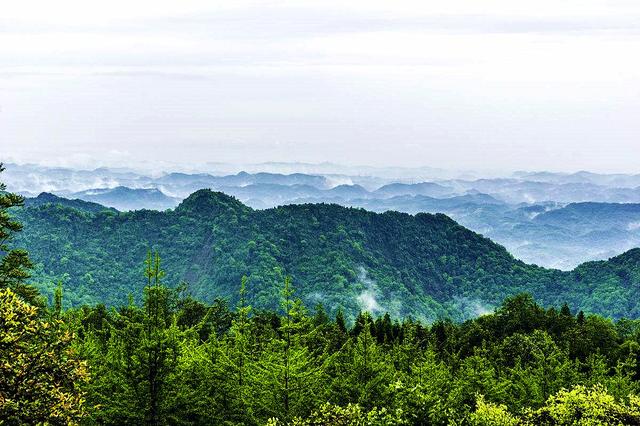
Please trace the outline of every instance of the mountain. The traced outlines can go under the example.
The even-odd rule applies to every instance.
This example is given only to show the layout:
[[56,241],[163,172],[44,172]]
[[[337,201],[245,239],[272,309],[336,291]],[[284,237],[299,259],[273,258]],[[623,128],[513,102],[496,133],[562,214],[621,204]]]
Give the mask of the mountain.
[[[444,213],[462,225],[503,245],[516,257],[526,262],[569,271],[585,261],[605,259],[640,245],[640,223],[633,212],[625,213],[621,203],[640,203],[640,190],[636,185],[639,175],[622,174],[519,172],[509,176],[468,180],[456,179],[419,182],[416,176],[400,181],[369,175],[311,174],[312,170],[283,170],[290,174],[241,171],[229,175],[198,172],[172,172],[148,176],[126,169],[103,168],[84,170],[8,164],[5,176],[10,190],[35,199],[42,191],[69,198],[79,198],[124,210],[147,209],[163,210],[174,207],[191,193],[203,188],[208,188],[235,196],[243,203],[255,209],[266,209],[282,205],[326,202],[381,212],[393,210],[414,214],[421,212]],[[605,205],[600,215],[588,213],[589,206]],[[212,164],[218,170],[229,173],[221,164]]]
[[574,266],[577,259],[586,260],[595,260],[607,258],[640,245],[640,204],[591,203],[574,203],[563,206],[526,207],[520,210],[530,214],[530,220],[515,219],[512,229],[505,225],[501,230],[497,228],[487,234],[506,245],[521,258],[534,259],[539,262],[563,268]]
[[327,193],[333,196],[348,200],[356,198],[366,198],[371,194],[365,188],[360,185],[352,185],[342,184],[330,189]]
[[69,196],[79,199],[100,204],[111,207],[121,211],[135,210],[145,208],[150,209],[163,210],[174,207],[179,203],[179,199],[168,196],[158,189],[154,188],[136,189],[120,186],[115,188],[95,189],[74,193]]
[[454,189],[432,182],[423,182],[415,184],[395,183],[382,186],[375,191],[374,195],[381,198],[388,198],[398,196],[409,195],[414,196],[418,195],[434,197],[442,197],[454,195]]
[[600,203],[589,202],[587,203],[575,203],[569,204],[560,209],[556,209],[544,212],[534,218],[534,222],[563,227],[574,231],[595,230],[605,230],[615,228],[633,231],[640,230],[640,204]]
[[21,193],[32,192],[67,193],[78,192],[88,190],[92,188],[102,188],[119,186],[136,187],[142,187],[151,185],[151,178],[132,171],[121,169],[99,168],[92,170],[79,170],[67,168],[50,167],[35,165],[19,165],[10,163],[5,165],[7,170],[3,177],[10,190]]
[[513,174],[521,179],[544,182],[559,183],[588,183],[610,187],[627,188],[635,188],[640,186],[640,174],[630,175],[632,174],[602,174],[585,171],[581,171],[574,173],[562,173],[540,172],[517,172]]
[[252,199],[259,199],[263,205],[270,207],[289,203],[291,200],[302,197],[320,197],[324,192],[315,187],[308,185],[287,185],[267,183],[259,183],[240,187],[228,186],[224,186],[217,189],[227,194],[234,196],[247,203]]
[[186,195],[198,189],[209,188],[220,190],[224,188],[239,188],[266,185],[273,185],[282,187],[291,186],[302,186],[320,189],[325,189],[329,187],[328,181],[325,177],[298,173],[289,174],[263,173],[257,173],[253,174],[245,172],[240,172],[233,175],[217,176],[206,174],[170,173],[154,180],[154,183],[159,186],[164,186],[168,188],[173,192]]
[[49,193],[44,192],[35,197],[25,199],[25,206],[30,207],[37,207],[50,204],[73,208],[79,210],[90,213],[96,213],[102,211],[107,211],[109,210],[114,211],[116,210],[97,203],[84,201],[79,199],[69,199],[57,196]]
[[521,203],[536,203],[552,201],[566,203],[589,202],[587,201],[629,203],[640,202],[640,187],[615,187],[584,181],[575,182],[526,180],[510,178],[494,178],[492,179],[479,179],[471,181],[459,180],[438,182],[441,184],[452,188],[459,193],[474,190],[491,195],[505,202],[514,204]]
[[235,302],[241,275],[247,275],[251,303],[258,308],[275,308],[284,276],[292,276],[298,295],[309,307],[321,301],[332,313],[341,305],[351,318],[361,309],[431,320],[445,316],[461,319],[477,314],[479,305],[487,309],[501,302],[506,296],[525,291],[531,293],[544,304],[559,305],[566,301],[574,308],[615,317],[639,317],[640,251],[632,251],[609,262],[588,263],[570,272],[546,269],[517,261],[505,248],[463,227],[445,215],[420,213],[415,215],[395,212],[376,213],[360,209],[324,204],[291,205],[264,210],[253,210],[231,196],[202,189],[188,197],[175,210],[89,213],[68,206],[45,204],[27,207],[15,213],[26,226],[16,243],[29,249],[36,266],[33,280],[47,294],[58,279],[63,279],[67,299],[75,304],[104,302],[108,304],[124,304],[129,294],[139,295],[144,282],[142,262],[149,248],[158,249],[162,253],[167,284],[175,285],[184,280],[193,296],[208,301],[220,296]]

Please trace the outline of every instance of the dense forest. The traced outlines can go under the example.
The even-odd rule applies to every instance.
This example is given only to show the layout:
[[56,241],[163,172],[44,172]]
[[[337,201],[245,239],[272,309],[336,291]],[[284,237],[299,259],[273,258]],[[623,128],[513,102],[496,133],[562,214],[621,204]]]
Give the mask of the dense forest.
[[[65,302],[68,292],[59,281],[50,300],[27,283],[34,266],[26,250],[11,248],[23,226],[14,217],[25,200],[0,188],[0,424],[103,425],[139,424],[160,425],[540,425],[640,425],[640,319],[613,319],[573,310],[567,303],[545,308],[526,293],[505,298],[494,311],[459,323],[444,318],[427,323],[410,317],[360,311],[351,321],[339,305],[333,314],[323,302],[308,309],[308,301],[300,300],[297,280],[281,270],[282,279],[267,292],[251,284],[251,277],[241,275],[235,284],[233,301],[223,298],[203,302],[167,269],[157,253],[148,248],[132,268],[129,299],[124,303],[107,307],[103,302],[70,307]],[[441,216],[424,216],[423,221],[443,222],[470,239],[468,247],[489,242]],[[617,271],[610,261],[588,266],[602,266],[601,278]],[[40,208],[74,212],[79,210],[46,205]],[[205,205],[202,214],[209,214],[211,206]],[[624,264],[629,256],[612,261]],[[386,216],[371,215],[372,222]],[[123,244],[120,255],[130,248]]]
[[459,225],[448,217],[440,214],[373,213],[365,210],[324,204],[291,205],[267,210],[253,210],[230,196],[206,190],[194,193],[175,209],[162,212],[146,210],[122,213],[78,200],[68,200],[45,194],[30,200],[26,208],[15,209],[13,213],[26,227],[15,241],[15,246],[28,248],[34,265],[31,282],[51,300],[59,281],[65,286],[65,307],[104,303],[110,307],[124,305],[131,294],[137,304],[142,302],[139,281],[142,270],[140,261],[149,248],[162,251],[167,273],[166,282],[172,289],[184,282],[193,298],[209,303],[220,297],[237,304],[237,283],[246,275],[249,302],[255,307],[274,310],[279,307],[274,297],[286,276],[291,276],[307,309],[322,300],[331,316],[341,307],[348,321],[353,321],[359,310],[368,310],[377,315],[387,312],[398,318],[412,318],[427,322],[446,318],[464,320],[492,310],[507,297],[527,291],[545,307],[568,304],[570,308],[613,318],[640,317],[640,250],[633,250],[608,261],[586,263],[570,272],[546,269],[518,261],[501,246]]
[[573,314],[567,307],[543,309],[526,294],[507,299],[494,313],[461,323],[440,321],[430,324],[360,313],[353,324],[347,324],[341,311],[332,319],[320,304],[310,313],[295,295],[291,280],[285,279],[278,296],[281,306],[278,311],[256,310],[246,303],[246,279],[239,284],[239,304],[232,310],[223,299],[208,305],[162,285],[163,274],[157,257],[149,256],[144,277],[144,303],[108,309],[103,305],[62,310],[62,289],[57,290],[53,306],[35,308],[8,289],[0,290],[0,328],[4,334],[0,350],[0,417],[8,426],[32,423],[106,425],[136,424],[321,425],[591,425],[640,424],[640,329],[640,320],[612,321],[595,315]]

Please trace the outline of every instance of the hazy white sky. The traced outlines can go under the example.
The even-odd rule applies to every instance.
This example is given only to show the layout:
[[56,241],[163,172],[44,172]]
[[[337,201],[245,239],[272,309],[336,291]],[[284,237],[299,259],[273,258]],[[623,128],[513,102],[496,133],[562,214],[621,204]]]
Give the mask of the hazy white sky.
[[118,164],[147,160],[183,163],[293,161],[483,169],[534,169],[614,171],[639,171],[640,166],[640,0],[416,1],[207,1],[184,0],[36,1],[22,0],[4,3],[0,15],[0,159],[82,165],[103,163]]

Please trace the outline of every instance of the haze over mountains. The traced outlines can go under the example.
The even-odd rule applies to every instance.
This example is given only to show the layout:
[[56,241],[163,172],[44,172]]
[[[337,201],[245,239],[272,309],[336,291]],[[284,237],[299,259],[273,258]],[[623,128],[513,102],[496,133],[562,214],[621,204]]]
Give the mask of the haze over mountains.
[[163,210],[176,207],[186,196],[202,188],[209,188],[231,195],[252,208],[264,209],[280,205],[323,202],[363,208],[377,212],[393,210],[415,214],[421,212],[444,213],[465,226],[503,245],[516,257],[528,263],[563,269],[571,269],[582,262],[609,258],[640,245],[640,175],[622,174],[518,172],[503,176],[483,177],[479,174],[447,171],[429,168],[413,169],[391,168],[347,168],[332,164],[270,163],[244,166],[247,171],[236,172],[230,165],[213,164],[211,173],[169,172],[153,176],[127,169],[100,168],[93,170],[79,170],[31,165],[8,164],[5,179],[10,189],[29,197],[37,197],[42,191],[69,199],[78,199],[103,205],[122,211],[144,209]]

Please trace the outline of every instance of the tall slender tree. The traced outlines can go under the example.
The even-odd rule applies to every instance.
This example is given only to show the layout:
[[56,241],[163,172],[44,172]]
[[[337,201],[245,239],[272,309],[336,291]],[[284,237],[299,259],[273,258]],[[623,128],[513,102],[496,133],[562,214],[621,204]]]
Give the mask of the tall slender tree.
[[[26,251],[22,249],[12,248],[10,244],[17,233],[23,229],[22,224],[11,217],[9,209],[24,206],[24,197],[7,191],[7,187],[4,183],[0,182],[0,289],[9,288],[24,300],[29,303],[37,305],[44,305],[37,290],[33,287],[26,284],[26,280],[31,277],[29,271],[33,266]],[[0,162],[0,173],[4,172],[5,168]]]
[[164,365],[164,331],[167,327],[168,302],[167,297],[168,293],[166,288],[161,285],[161,279],[165,276],[160,266],[160,257],[158,251],[153,256],[150,250],[147,256],[145,274],[147,281],[146,293],[147,325],[147,335],[148,349],[147,353],[148,361],[149,410],[148,415],[149,424],[155,426],[160,424],[159,404],[163,379],[161,375]]
[[317,400],[322,394],[322,372],[320,367],[321,357],[314,357],[304,342],[313,330],[312,318],[307,315],[301,301],[293,298],[294,290],[291,284],[291,278],[286,277],[281,295],[282,318],[277,337],[272,340],[261,354],[255,366],[255,373],[253,377],[255,387],[259,395],[257,411],[264,415],[278,417],[282,419],[289,420],[298,415],[306,415]]

